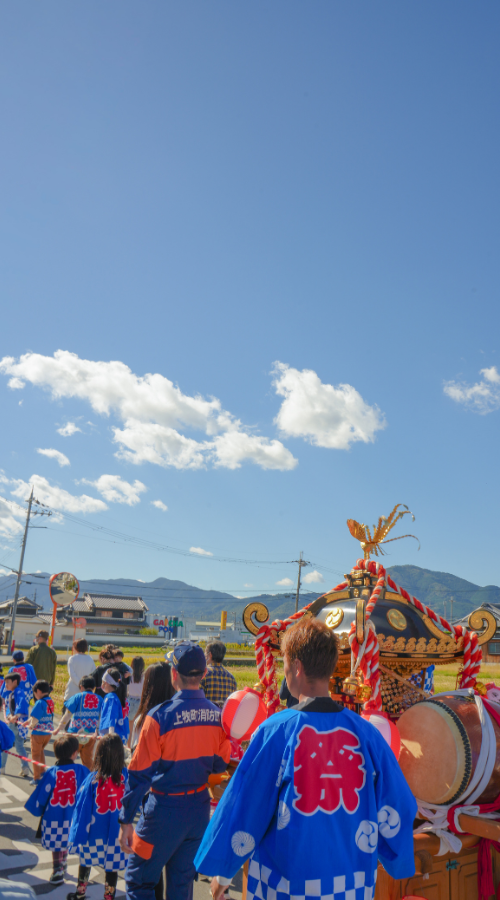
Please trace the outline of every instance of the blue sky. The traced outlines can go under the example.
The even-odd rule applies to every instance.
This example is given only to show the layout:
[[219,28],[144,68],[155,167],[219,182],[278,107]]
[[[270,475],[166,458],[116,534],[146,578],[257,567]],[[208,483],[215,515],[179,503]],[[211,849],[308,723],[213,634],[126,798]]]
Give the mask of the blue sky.
[[[497,5],[461,2],[350,4],[320,2],[228,3],[53,3],[4,5],[0,12],[0,113],[2,118],[0,395],[2,414],[0,563],[16,567],[25,486],[34,479],[38,498],[88,524],[53,517],[47,528],[30,533],[25,569],[69,570],[79,577],[173,578],[242,595],[297,577],[294,561],[301,549],[323,581],[309,582],[312,589],[332,586],[360,554],[345,525],[348,516],[370,524],[400,501],[409,505],[417,519],[394,533],[413,532],[421,539],[390,544],[387,564],[409,563],[454,573],[480,584],[499,583],[496,560],[500,383],[498,348],[499,69]],[[94,524],[180,550],[188,556],[124,541],[87,527]],[[216,558],[270,561],[258,566]]]

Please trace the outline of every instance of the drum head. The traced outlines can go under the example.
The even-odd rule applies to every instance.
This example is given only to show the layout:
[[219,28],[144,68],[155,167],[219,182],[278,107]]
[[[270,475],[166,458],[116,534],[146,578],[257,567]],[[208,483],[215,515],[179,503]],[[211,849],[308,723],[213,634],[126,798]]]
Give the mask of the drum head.
[[458,798],[469,782],[471,775],[471,748],[467,734],[458,716],[450,709],[440,702],[424,701],[408,709],[397,722],[401,737],[401,750],[399,763],[414,797],[429,804],[449,804]]

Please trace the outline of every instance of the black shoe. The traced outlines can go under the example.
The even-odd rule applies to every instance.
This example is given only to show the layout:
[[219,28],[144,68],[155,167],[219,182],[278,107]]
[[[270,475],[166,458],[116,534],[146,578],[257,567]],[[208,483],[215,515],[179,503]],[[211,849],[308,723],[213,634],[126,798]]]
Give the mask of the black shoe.
[[84,900],[86,894],[82,894],[75,891],[76,892],[71,892],[67,894],[67,896],[66,900]]
[[49,879],[49,882],[54,885],[59,885],[64,883],[64,878],[65,872],[64,867],[58,867],[53,870],[53,872]]

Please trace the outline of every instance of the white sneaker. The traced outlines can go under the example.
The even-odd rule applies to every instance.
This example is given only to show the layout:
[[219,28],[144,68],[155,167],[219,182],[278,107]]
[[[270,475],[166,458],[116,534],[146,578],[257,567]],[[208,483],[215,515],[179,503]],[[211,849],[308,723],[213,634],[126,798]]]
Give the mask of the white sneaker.
[[18,773],[18,777],[29,778],[31,777],[31,773],[30,773],[29,769],[21,769]]

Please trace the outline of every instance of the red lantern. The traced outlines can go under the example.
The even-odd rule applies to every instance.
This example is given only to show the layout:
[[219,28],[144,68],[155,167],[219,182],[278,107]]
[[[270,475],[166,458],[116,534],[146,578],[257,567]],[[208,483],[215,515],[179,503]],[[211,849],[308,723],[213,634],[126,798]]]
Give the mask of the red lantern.
[[389,719],[385,713],[381,712],[367,712],[362,714],[362,718],[371,723],[379,731],[386,742],[392,749],[397,759],[399,759],[401,744],[400,734],[395,724]]
[[222,725],[226,733],[232,741],[241,742],[249,739],[256,729],[267,717],[267,708],[260,694],[248,686],[229,695],[222,710]]

